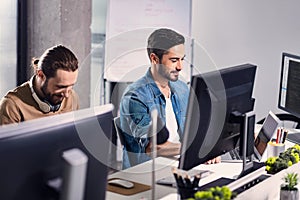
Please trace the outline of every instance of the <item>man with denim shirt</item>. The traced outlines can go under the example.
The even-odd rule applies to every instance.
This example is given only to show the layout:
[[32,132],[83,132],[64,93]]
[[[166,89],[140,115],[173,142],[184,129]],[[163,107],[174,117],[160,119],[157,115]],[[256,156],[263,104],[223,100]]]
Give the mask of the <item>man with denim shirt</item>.
[[[187,85],[183,82],[179,80],[179,73],[183,67],[183,62],[185,55],[184,43],[185,41],[184,37],[171,29],[162,28],[154,31],[148,38],[147,50],[151,65],[145,76],[141,78],[127,87],[121,100],[120,107],[120,117],[121,129],[125,142],[123,152],[123,169],[136,165],[151,159],[150,154],[152,145],[149,139],[149,134],[151,126],[151,110],[157,109],[159,118],[158,123],[157,144],[157,156],[172,156],[180,154],[181,140],[183,137],[183,131],[186,117],[189,92]],[[211,164],[220,162],[220,156],[206,162],[206,164]]]
[[157,108],[162,127],[158,131],[158,136],[167,137],[168,140],[157,146],[158,150],[158,155],[165,156],[171,156],[179,154],[180,148],[180,142],[182,135],[186,116],[186,112],[189,94],[189,90],[186,84],[178,79],[183,66],[183,62],[185,55],[184,44],[185,40],[183,36],[172,30],[163,28],[156,30],[149,36],[147,50],[151,65],[145,76],[128,86],[123,95],[120,106],[120,117],[121,129],[125,140],[123,158],[123,168],[127,168],[146,161],[150,159],[151,143],[149,139],[149,134],[151,118],[151,111]]

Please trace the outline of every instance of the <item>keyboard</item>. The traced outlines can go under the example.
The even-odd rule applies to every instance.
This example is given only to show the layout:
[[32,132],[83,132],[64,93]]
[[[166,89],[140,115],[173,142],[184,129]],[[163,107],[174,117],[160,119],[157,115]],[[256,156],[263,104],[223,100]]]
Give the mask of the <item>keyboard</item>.
[[300,144],[300,133],[289,133],[287,136],[286,140],[287,138],[287,140],[296,144]]
[[236,147],[236,148],[230,151],[229,152],[230,155],[232,160],[242,160],[242,158],[239,154],[239,150],[240,152],[239,147]]

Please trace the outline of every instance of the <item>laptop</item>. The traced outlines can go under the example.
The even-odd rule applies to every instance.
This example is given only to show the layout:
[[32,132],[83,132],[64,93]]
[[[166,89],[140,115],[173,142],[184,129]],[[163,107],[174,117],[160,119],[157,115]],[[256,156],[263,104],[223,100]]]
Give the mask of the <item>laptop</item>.
[[273,135],[277,129],[280,122],[280,120],[274,113],[270,111],[268,115],[265,119],[261,128],[256,138],[255,137],[254,148],[254,153],[256,158],[260,161],[261,161],[263,155],[267,148],[268,142],[272,139]]

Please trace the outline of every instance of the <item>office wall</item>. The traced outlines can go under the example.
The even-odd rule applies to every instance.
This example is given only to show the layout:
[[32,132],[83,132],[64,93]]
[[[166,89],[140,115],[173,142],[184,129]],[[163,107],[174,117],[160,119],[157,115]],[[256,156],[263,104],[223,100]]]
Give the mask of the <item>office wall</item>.
[[[300,21],[299,23],[300,15],[299,9],[300,5],[300,1],[294,0],[283,1],[281,0],[254,0],[250,1],[240,0],[216,0],[212,1],[206,0],[193,0],[192,35],[200,48],[196,49],[195,54],[195,65],[204,70],[214,64],[219,68],[226,67],[247,62],[255,64],[258,66],[254,91],[254,97],[256,98],[255,109],[258,119],[266,116],[269,110],[276,112],[283,112],[277,109],[281,61],[281,56],[282,52],[287,52],[300,55]],[[203,64],[203,59],[199,52],[200,50],[207,53],[210,57],[210,61]]]
[[[90,104],[90,79],[91,45],[91,0],[86,1],[64,0],[38,1],[34,0],[28,0],[28,67],[32,57],[39,57],[49,47],[59,44],[63,44],[72,50],[76,55],[79,61],[79,74],[77,83],[74,87],[79,95],[80,101],[80,108],[87,108]],[[32,70],[31,71],[27,76],[31,76]]]
[[17,46],[16,42],[17,32],[16,28],[17,28],[17,0],[6,0],[1,2],[0,11],[0,25],[1,29],[0,34],[0,61],[1,59],[0,68],[0,99],[6,94],[8,90],[13,89],[16,85],[17,80],[16,79],[16,68]]

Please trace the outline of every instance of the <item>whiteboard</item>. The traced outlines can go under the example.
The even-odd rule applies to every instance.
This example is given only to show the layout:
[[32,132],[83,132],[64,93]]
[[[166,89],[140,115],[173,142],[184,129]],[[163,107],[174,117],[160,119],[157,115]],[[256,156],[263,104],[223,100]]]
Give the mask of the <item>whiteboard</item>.
[[111,0],[108,2],[106,35],[105,48],[105,54],[104,77],[106,80],[114,82],[132,82],[143,76],[150,66],[150,61],[148,57],[146,48],[148,36],[156,29],[161,28],[169,28],[178,32],[184,36],[186,40],[185,46],[186,52],[186,57],[183,71],[181,73],[181,79],[188,81],[190,77],[191,45],[191,0]]

